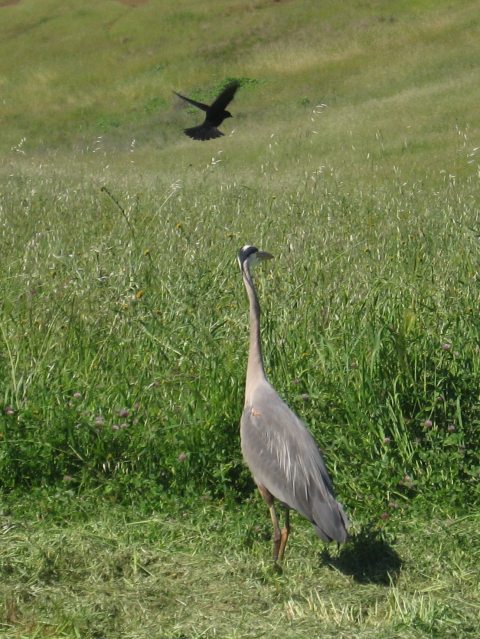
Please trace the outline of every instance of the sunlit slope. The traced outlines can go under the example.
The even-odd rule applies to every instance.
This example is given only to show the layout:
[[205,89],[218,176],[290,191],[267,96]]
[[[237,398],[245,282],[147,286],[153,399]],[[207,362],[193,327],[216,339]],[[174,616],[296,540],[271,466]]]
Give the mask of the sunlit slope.
[[[154,0],[133,6],[126,1],[91,1],[23,0],[0,8],[0,117],[2,124],[0,149],[7,159],[22,140],[21,153],[71,152],[90,153],[101,135],[103,148],[120,156],[133,148],[156,166],[173,175],[179,167],[204,165],[221,149],[232,170],[247,171],[263,157],[273,171],[331,170],[350,175],[400,170],[409,173],[444,172],[476,173],[478,161],[479,119],[480,2],[419,1],[358,3],[310,0],[284,1]],[[234,137],[200,145],[183,137],[182,128],[200,121],[201,114],[181,107],[173,97],[172,89],[209,100],[227,78],[239,77],[244,83],[232,106],[235,118],[222,125],[226,135],[234,130]]]

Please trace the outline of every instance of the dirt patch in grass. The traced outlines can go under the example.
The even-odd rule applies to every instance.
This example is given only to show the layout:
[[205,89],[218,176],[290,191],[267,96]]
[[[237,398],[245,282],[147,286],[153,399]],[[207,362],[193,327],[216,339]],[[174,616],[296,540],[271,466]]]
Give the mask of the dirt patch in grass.
[[20,0],[0,0],[0,8],[9,6],[19,4]]

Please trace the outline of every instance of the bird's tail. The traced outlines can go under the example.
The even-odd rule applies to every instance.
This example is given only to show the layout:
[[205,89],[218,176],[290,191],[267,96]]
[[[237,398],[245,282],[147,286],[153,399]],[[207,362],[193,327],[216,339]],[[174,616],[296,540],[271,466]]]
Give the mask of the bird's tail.
[[203,124],[198,126],[190,128],[185,129],[184,131],[186,135],[196,140],[204,141],[220,137],[224,135],[222,132],[215,127],[210,126],[206,126]]
[[320,516],[312,522],[318,536],[326,542],[335,541],[339,543],[343,543],[347,540],[349,521],[341,504],[335,500],[332,499],[331,503],[323,502]]

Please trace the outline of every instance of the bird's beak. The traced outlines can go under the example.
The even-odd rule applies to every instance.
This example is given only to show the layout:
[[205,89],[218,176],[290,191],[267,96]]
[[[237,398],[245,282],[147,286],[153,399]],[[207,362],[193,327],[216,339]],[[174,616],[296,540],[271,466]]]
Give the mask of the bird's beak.
[[274,257],[273,255],[265,251],[263,251],[259,250],[256,255],[256,256],[259,261],[263,261],[273,259]]

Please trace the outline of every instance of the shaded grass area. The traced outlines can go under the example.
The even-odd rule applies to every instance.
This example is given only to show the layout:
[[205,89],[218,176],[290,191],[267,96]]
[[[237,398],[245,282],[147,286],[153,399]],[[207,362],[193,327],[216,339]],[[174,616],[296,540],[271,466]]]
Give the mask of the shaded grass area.
[[[205,502],[193,511],[177,509],[149,514],[119,506],[97,507],[92,517],[92,497],[82,508],[82,499],[60,493],[40,496],[29,521],[5,510],[1,515],[0,608],[1,629],[8,637],[145,637],[173,639],[201,637],[256,637],[273,634],[279,637],[472,637],[476,636],[480,597],[477,572],[479,558],[478,516],[432,520],[427,523],[406,518],[395,530],[358,529],[352,541],[339,551],[332,548],[326,555],[310,526],[298,518],[294,519],[294,530],[283,572],[275,571],[267,559],[270,549],[268,514],[260,504],[247,503],[241,508]],[[49,502],[61,501],[62,516],[43,516]]]

